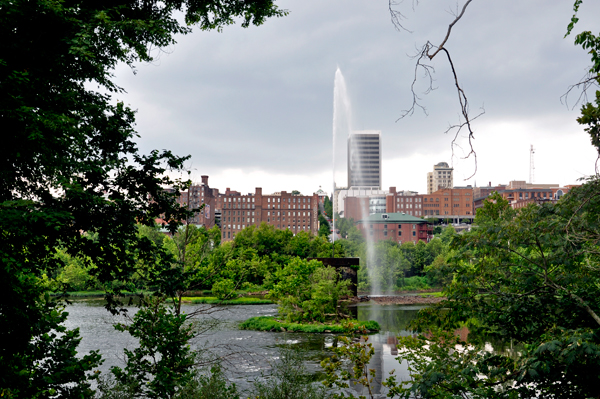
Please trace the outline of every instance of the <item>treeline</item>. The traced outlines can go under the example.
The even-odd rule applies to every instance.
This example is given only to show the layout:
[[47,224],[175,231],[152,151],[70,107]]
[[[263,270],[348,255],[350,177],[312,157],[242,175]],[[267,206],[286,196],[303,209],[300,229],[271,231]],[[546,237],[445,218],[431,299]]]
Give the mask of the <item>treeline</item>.
[[[148,244],[164,250],[171,258],[172,264],[181,268],[188,282],[187,288],[191,290],[211,290],[221,292],[236,290],[262,290],[266,280],[295,258],[330,257],[332,254],[332,244],[323,236],[315,236],[309,233],[301,232],[295,235],[290,230],[278,230],[267,224],[263,224],[258,227],[251,226],[238,233],[233,241],[221,243],[220,239],[221,235],[218,226],[208,229],[191,225],[181,227],[178,232],[171,237],[162,233],[159,226],[151,227],[138,225],[139,237],[147,239]],[[97,271],[93,263],[67,254],[64,250],[58,249],[55,256],[65,265],[51,275],[45,277],[47,286],[53,290],[76,291],[102,289],[107,285],[101,285],[96,277]],[[136,274],[131,281],[136,289],[154,289],[151,281],[141,274]],[[157,259],[145,259],[139,258],[139,270],[148,270]],[[336,256],[343,256],[342,247],[338,246]],[[94,240],[94,236],[89,236],[89,240]]]
[[[138,226],[138,235],[152,246],[162,249],[170,256],[173,267],[178,266],[186,276],[188,290],[211,290],[216,297],[224,298],[240,291],[259,291],[268,289],[275,284],[274,276],[293,260],[323,257],[332,257],[335,249],[335,257],[358,257],[362,260],[359,272],[359,290],[368,291],[375,285],[387,291],[424,289],[444,285],[447,279],[440,271],[448,254],[448,244],[455,230],[451,227],[446,228],[442,234],[428,243],[420,242],[416,244],[409,242],[399,244],[392,241],[384,241],[374,244],[371,257],[365,241],[352,220],[339,219],[335,221],[340,227],[340,232],[345,238],[332,243],[325,236],[302,232],[295,235],[290,230],[278,230],[269,225],[251,226],[239,232],[232,241],[222,243],[220,230],[216,226],[210,229],[189,225],[181,227],[172,237],[162,233],[159,227]],[[53,291],[103,290],[107,285],[98,283],[96,267],[88,260],[71,256],[59,247],[55,256],[64,266],[45,278],[46,285]],[[156,288],[144,274],[135,274],[129,282],[133,290],[152,290]],[[139,270],[147,270],[155,260],[139,259]],[[119,284],[116,280],[111,288],[121,288]],[[88,239],[95,240],[91,234]]]
[[360,232],[355,226],[352,219],[336,218],[336,228],[343,239],[336,241],[336,246],[340,245],[345,256],[352,257],[360,257],[361,265],[359,272],[359,291],[369,292],[375,287],[379,287],[385,292],[426,289],[434,287],[441,287],[447,284],[451,278],[444,271],[444,266],[447,258],[450,254],[449,244],[456,231],[450,225],[428,243],[422,241],[398,243],[392,240],[380,241],[373,244],[370,251],[367,243]]

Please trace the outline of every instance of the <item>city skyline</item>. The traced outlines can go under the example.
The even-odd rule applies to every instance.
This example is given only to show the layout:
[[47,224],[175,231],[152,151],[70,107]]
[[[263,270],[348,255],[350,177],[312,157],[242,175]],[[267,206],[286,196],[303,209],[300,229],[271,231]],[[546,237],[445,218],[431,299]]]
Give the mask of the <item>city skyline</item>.
[[[304,2],[281,1],[280,7],[290,9],[290,16],[268,21],[262,27],[245,29],[225,28],[222,33],[205,32],[178,38],[178,44],[160,53],[155,63],[136,65],[136,75],[127,66],[116,68],[117,82],[129,93],[117,96],[136,109],[141,151],[167,148],[178,154],[193,156],[188,166],[194,181],[204,174],[210,175],[214,186],[252,192],[258,181],[266,192],[296,189],[306,194],[321,188],[331,193],[331,144],[333,77],[338,65],[344,73],[353,105],[353,130],[373,129],[382,131],[384,151],[382,162],[383,176],[382,188],[393,186],[426,193],[424,176],[433,162],[446,161],[455,169],[454,185],[488,185],[528,179],[530,144],[535,146],[536,181],[563,185],[577,183],[577,179],[594,172],[596,155],[584,130],[574,121],[580,112],[561,103],[561,96],[584,75],[590,57],[573,43],[573,37],[563,38],[571,13],[571,5],[511,1],[498,4],[475,0],[454,30],[447,47],[453,55],[457,71],[474,113],[483,105],[486,113],[474,124],[478,159],[477,174],[469,179],[476,167],[471,159],[461,160],[462,150],[457,147],[452,158],[451,135],[443,134],[449,124],[456,123],[459,107],[447,63],[434,59],[436,90],[422,98],[430,116],[421,113],[396,121],[410,104],[410,90],[415,62],[409,57],[424,40],[440,41],[451,18],[445,5],[420,3],[413,11],[409,5],[399,5],[407,17],[405,26],[414,33],[396,31],[390,21],[387,3],[333,0],[324,5],[308,0]],[[598,4],[583,3],[578,29],[589,29],[592,16],[598,11]],[[424,82],[419,80],[418,93],[424,92]],[[395,170],[412,171],[408,174],[396,174]]]

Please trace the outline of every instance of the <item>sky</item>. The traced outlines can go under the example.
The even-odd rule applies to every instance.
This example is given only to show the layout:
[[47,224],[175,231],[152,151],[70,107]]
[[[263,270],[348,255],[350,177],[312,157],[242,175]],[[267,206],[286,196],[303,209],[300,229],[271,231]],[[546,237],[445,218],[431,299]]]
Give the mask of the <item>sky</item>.
[[[411,85],[415,76],[415,55],[424,43],[440,44],[462,1],[403,1],[394,7],[404,15],[404,30],[396,30],[390,19],[388,0],[285,0],[276,2],[280,8],[289,10],[289,16],[267,20],[264,25],[245,29],[238,25],[225,27],[222,32],[203,32],[196,28],[192,34],[177,37],[177,44],[155,52],[156,61],[131,68],[123,64],[115,70],[115,81],[127,91],[118,98],[137,111],[138,146],[143,154],[155,149],[168,149],[179,155],[192,155],[187,167],[194,182],[208,174],[210,186],[224,191],[227,187],[247,194],[262,186],[264,193],[298,190],[309,195],[320,188],[331,193],[333,183],[332,140],[334,75],[338,67],[344,76],[351,105],[351,125],[354,130],[379,130],[382,134],[382,186],[426,193],[426,175],[438,161],[453,165],[455,186],[499,184],[515,180],[529,180],[531,144],[534,148],[534,183],[576,184],[580,178],[594,173],[597,155],[582,127],[575,122],[580,112],[576,93],[565,100],[561,96],[583,77],[589,65],[589,54],[573,44],[574,36],[563,38],[572,14],[572,1],[524,0],[474,0],[454,28],[445,47],[449,50],[461,85],[467,96],[472,114],[485,113],[474,121],[476,161],[464,157],[468,152],[463,133],[458,138],[459,147],[452,148],[452,134],[444,131],[459,120],[460,106],[448,62],[440,53],[429,64],[435,68],[433,90],[425,95],[429,82],[418,72],[415,89],[427,111],[400,118],[412,103]],[[576,32],[587,29],[597,33],[600,4],[586,0],[581,7]],[[335,184],[344,185],[345,152],[338,149]]]

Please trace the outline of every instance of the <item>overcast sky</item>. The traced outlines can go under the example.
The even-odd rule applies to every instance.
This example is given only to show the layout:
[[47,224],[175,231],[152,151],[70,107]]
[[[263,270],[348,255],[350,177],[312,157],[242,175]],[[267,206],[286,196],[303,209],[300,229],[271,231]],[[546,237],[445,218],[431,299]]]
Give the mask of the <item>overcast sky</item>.
[[[415,60],[410,57],[428,40],[439,45],[458,5],[455,1],[421,1],[417,6],[407,0],[395,7],[405,15],[404,25],[410,32],[396,30],[390,20],[387,0],[284,0],[276,3],[290,12],[287,17],[269,20],[263,26],[244,29],[239,26],[226,27],[221,33],[195,30],[193,34],[177,37],[178,43],[160,54],[155,63],[137,65],[137,75],[124,65],[116,70],[117,81],[128,93],[119,97],[136,110],[141,152],[167,148],[180,155],[191,155],[190,168],[195,181],[208,174],[210,186],[224,191],[226,187],[247,193],[261,186],[264,192],[299,190],[308,195],[321,187],[330,193],[332,186],[332,124],[334,75],[338,66],[345,77],[352,106],[352,126],[357,130],[381,130],[383,146],[383,187],[426,192],[426,173],[441,160],[455,167],[455,185],[506,183],[511,180],[529,180],[529,145],[535,146],[535,183],[575,184],[580,177],[593,173],[596,155],[586,134],[576,121],[580,108],[571,109],[560,101],[569,86],[582,78],[589,63],[589,56],[573,43],[574,36],[563,38],[572,13],[572,1],[526,0],[474,0],[446,43],[474,114],[483,106],[485,114],[474,123],[478,164],[476,175],[467,181],[476,168],[472,159],[463,160],[459,147],[452,158],[451,137],[443,132],[458,121],[459,103],[447,60],[440,54],[431,63],[436,69],[434,91],[424,96],[428,81],[419,78],[417,88],[427,111],[396,121],[411,104],[410,86],[414,75]],[[586,1],[582,4],[577,32],[586,29],[598,32],[599,2]]]

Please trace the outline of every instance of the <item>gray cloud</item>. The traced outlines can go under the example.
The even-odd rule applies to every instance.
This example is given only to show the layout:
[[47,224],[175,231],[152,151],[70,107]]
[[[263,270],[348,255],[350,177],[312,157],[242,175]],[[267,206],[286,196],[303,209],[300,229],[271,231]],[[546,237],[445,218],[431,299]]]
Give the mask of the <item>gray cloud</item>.
[[[436,70],[436,90],[422,99],[429,112],[428,118],[418,111],[413,117],[395,121],[411,103],[410,90],[415,62],[407,56],[427,40],[439,43],[453,17],[447,11],[457,3],[444,1],[422,2],[413,10],[409,1],[399,6],[407,17],[406,25],[413,33],[397,32],[391,24],[386,1],[361,0],[281,1],[281,7],[291,10],[288,17],[267,21],[264,26],[253,28],[227,27],[222,33],[197,31],[182,38],[152,65],[139,65],[135,76],[125,67],[117,69],[118,82],[129,92],[123,99],[138,111],[139,145],[145,152],[155,148],[168,148],[179,154],[192,154],[194,166],[202,173],[212,173],[229,167],[280,173],[317,173],[331,167],[331,147],[333,79],[336,67],[340,66],[345,76],[353,104],[354,126],[358,129],[375,129],[383,132],[385,158],[395,158],[420,153],[442,152],[449,148],[449,137],[442,134],[448,125],[457,121],[459,110],[448,62],[439,55],[432,63]],[[559,97],[584,74],[589,57],[573,44],[573,38],[562,39],[573,7],[569,2],[475,0],[455,29],[447,44],[474,112],[484,104],[488,120],[544,120],[546,115],[572,120],[578,115],[560,103]],[[597,29],[591,16],[598,15],[599,5],[583,2],[581,27]],[[419,80],[418,88],[423,91],[426,82]]]

